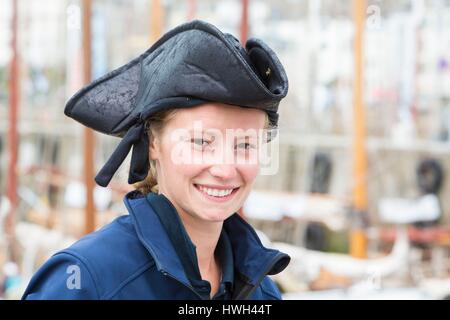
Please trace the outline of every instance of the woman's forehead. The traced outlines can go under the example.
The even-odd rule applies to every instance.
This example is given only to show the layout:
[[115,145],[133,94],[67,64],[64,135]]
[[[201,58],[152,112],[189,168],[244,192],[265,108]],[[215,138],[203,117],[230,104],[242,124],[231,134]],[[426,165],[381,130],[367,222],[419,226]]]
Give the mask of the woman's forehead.
[[236,129],[263,128],[265,123],[265,112],[261,110],[256,109],[218,103],[209,103],[194,107],[179,109],[176,114],[172,119],[172,126],[178,127],[197,129],[200,125],[203,130],[217,129],[221,130],[231,128]]

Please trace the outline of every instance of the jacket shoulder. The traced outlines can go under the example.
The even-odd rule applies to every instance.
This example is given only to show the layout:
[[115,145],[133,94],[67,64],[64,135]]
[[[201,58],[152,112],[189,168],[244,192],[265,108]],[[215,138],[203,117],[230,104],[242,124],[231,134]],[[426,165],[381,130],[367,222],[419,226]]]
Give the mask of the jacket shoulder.
[[[70,299],[75,299],[80,295],[86,299],[96,298],[101,299],[108,299],[118,290],[154,265],[154,260],[139,240],[129,215],[124,215],[97,231],[82,238],[69,247],[55,254],[43,265],[33,277],[25,293],[24,297],[33,290],[43,291],[52,289],[48,284],[52,282],[58,284],[55,294],[64,297],[68,295]],[[82,290],[76,291],[67,288],[70,268],[80,272]],[[34,294],[34,298],[46,299],[49,293]]]
[[28,285],[21,299],[28,300],[84,300],[99,299],[100,295],[96,284],[89,270],[79,259],[66,253],[57,253],[48,260],[45,263],[34,275]]

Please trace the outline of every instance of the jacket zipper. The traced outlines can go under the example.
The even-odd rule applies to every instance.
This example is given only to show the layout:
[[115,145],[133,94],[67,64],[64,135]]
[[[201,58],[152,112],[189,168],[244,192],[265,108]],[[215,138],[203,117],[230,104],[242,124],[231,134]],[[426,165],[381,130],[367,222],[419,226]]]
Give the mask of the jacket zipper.
[[[188,288],[197,296],[202,300],[204,300],[195,290],[192,286],[185,283],[180,280],[166,271],[162,269],[160,269],[160,266],[158,262],[154,258],[155,263],[162,274],[162,275],[167,276],[175,280],[184,286]],[[154,255],[154,254],[150,247],[141,239],[141,243],[143,243],[143,244],[152,255],[153,257]],[[140,236],[138,232],[138,237],[141,237],[141,234]]]
[[200,298],[200,300],[205,300],[202,296],[198,294],[192,286],[185,283],[180,280],[166,271],[164,270],[160,270],[161,273],[165,276],[167,276],[175,280],[192,291],[194,294]]

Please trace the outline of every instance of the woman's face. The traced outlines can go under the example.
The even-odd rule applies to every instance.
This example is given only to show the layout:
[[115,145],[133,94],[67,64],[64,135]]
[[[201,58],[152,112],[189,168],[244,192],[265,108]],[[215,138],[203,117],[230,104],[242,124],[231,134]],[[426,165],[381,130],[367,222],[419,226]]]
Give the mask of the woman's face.
[[181,215],[188,214],[192,217],[212,222],[223,221],[235,212],[242,206],[250,191],[255,178],[259,172],[258,145],[259,136],[265,125],[265,112],[260,110],[220,104],[216,102],[190,108],[179,109],[171,119],[167,122],[162,131],[150,145],[150,158],[156,161],[159,192],[165,195],[174,205]]

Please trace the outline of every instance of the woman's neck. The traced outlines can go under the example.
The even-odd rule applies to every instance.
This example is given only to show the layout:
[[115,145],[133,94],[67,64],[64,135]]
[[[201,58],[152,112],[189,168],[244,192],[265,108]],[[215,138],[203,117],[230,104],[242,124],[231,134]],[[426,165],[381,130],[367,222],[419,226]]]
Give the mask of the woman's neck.
[[[215,256],[215,251],[223,226],[223,221],[215,222],[204,221],[186,212],[177,206],[176,203],[172,202],[178,213],[186,231],[190,239],[196,247],[196,251],[199,269],[202,279],[208,281],[211,285],[211,298],[216,293],[220,285],[221,271],[220,263]],[[167,197],[161,190],[159,193],[163,193]]]
[[179,214],[185,228],[191,240],[196,247],[196,250],[199,267],[203,279],[204,273],[208,273],[217,267],[214,253],[222,230],[223,222],[208,222],[200,220],[188,214],[181,211]]
[[182,220],[185,228],[192,242],[195,243],[199,270],[203,280],[207,280],[210,283],[211,287],[210,297],[212,298],[219,289],[221,276],[221,269],[220,264],[214,254],[222,228],[223,222],[213,223],[211,222],[199,221],[187,214],[179,214]]

